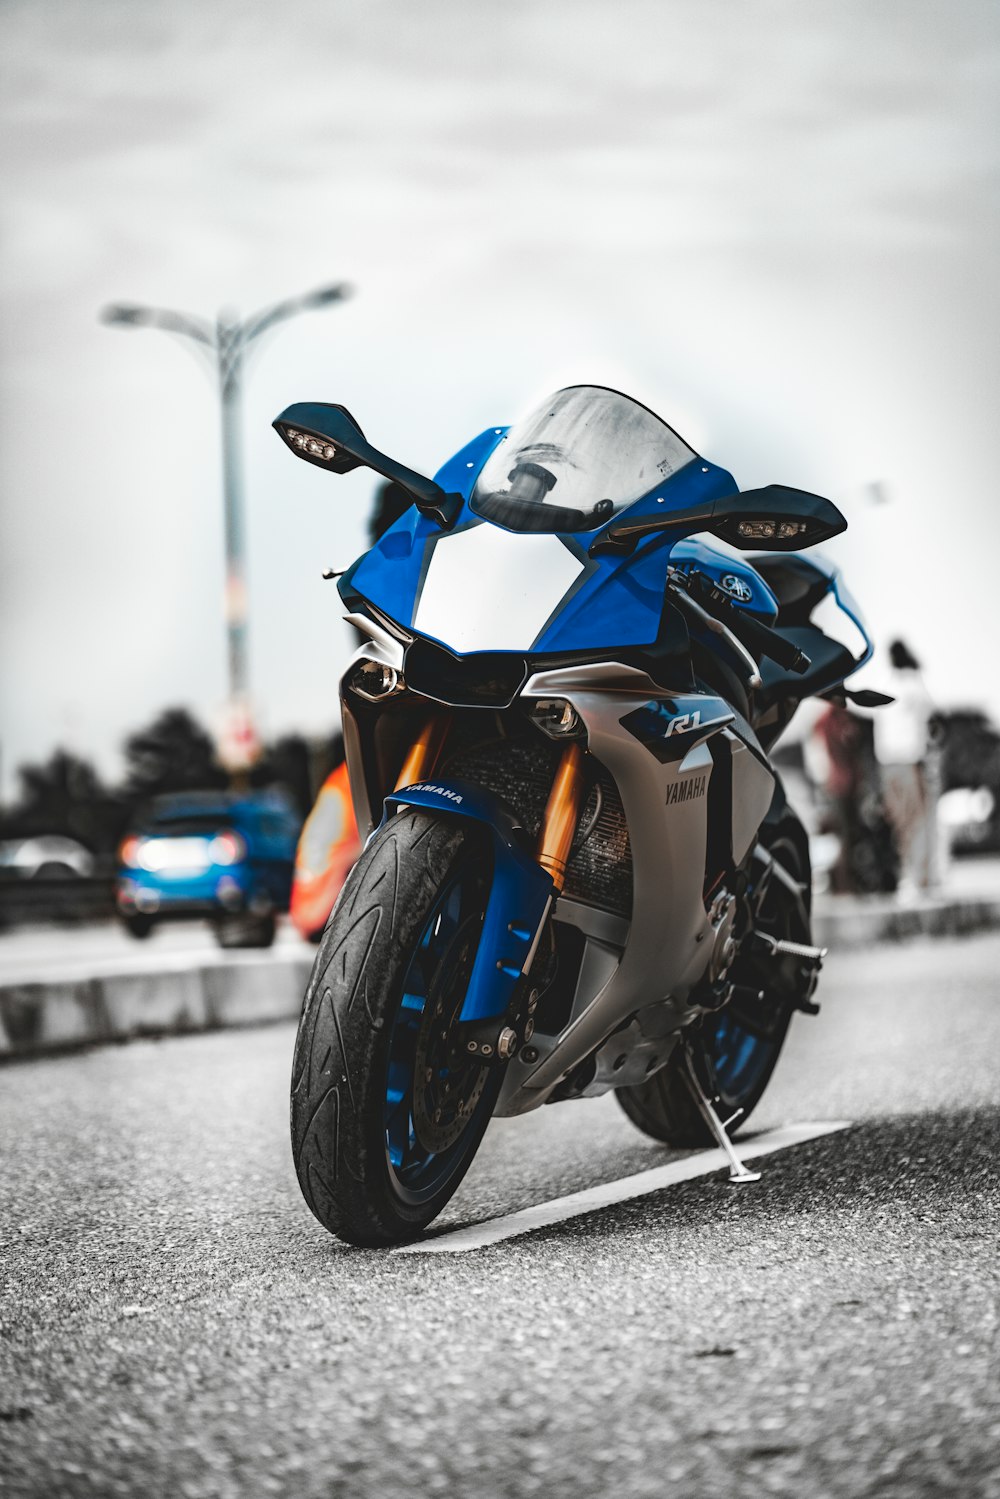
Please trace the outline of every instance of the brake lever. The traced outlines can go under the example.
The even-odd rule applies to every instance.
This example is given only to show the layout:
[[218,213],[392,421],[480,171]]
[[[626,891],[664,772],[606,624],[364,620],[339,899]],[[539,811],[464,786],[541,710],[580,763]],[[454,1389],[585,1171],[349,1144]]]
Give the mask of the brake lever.
[[674,596],[680,608],[696,618],[697,622],[714,634],[722,638],[744,667],[744,685],[749,689],[758,689],[762,684],[758,664],[740,640],[723,622],[701,606],[688,591],[674,582],[669,582],[668,589]]
[[729,596],[706,574],[698,569],[694,569],[683,575],[690,590],[696,589],[700,597],[705,600],[710,612],[715,611],[715,617],[725,620],[732,631],[755,656],[767,656],[783,669],[802,675],[811,667],[811,659],[778,632],[736,607]]

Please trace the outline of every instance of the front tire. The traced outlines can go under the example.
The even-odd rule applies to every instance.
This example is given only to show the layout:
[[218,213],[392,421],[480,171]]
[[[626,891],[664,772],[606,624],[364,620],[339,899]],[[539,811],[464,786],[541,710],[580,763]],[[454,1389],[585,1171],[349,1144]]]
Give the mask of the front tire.
[[458,818],[436,818],[421,811],[404,811],[394,817],[358,859],[327,925],[307,990],[295,1048],[291,1096],[292,1149],[299,1184],[309,1208],[328,1231],[355,1245],[388,1245],[416,1237],[448,1201],[471,1162],[494,1109],[502,1068],[463,1060],[451,1041],[477,949],[489,885],[490,860],[476,829]]

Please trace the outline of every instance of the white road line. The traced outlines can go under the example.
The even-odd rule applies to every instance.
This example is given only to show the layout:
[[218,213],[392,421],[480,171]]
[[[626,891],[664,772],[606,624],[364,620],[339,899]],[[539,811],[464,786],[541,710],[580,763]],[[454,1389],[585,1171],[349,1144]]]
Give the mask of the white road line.
[[[615,1181],[590,1188],[492,1220],[397,1248],[393,1254],[461,1253],[477,1249],[581,1215],[642,1196],[728,1167],[728,1161],[722,1149],[712,1149]],[[849,1128],[852,1121],[839,1120],[790,1124],[738,1142],[738,1152],[745,1160],[768,1155],[807,1141]]]

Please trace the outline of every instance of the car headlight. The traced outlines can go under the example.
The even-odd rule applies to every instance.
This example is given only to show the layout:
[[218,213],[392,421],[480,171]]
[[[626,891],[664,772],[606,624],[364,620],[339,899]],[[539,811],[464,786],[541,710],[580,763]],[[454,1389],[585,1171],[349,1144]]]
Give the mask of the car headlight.
[[225,830],[216,835],[212,840],[208,850],[209,857],[213,865],[227,867],[237,864],[245,858],[247,849],[244,839],[237,833],[231,830]]
[[122,864],[130,868],[138,868],[140,864],[140,852],[142,845],[142,840],[134,835],[129,835],[122,843],[119,850],[119,859]]

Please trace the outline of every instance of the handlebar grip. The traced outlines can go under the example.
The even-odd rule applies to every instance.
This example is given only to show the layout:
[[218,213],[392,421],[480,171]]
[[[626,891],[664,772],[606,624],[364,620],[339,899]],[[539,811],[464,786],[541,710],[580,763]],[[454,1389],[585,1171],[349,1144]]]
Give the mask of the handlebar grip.
[[811,665],[811,659],[777,631],[753,618],[744,611],[733,608],[732,613],[735,618],[728,621],[731,627],[754,654],[767,656],[783,669],[802,675]]
[[730,598],[721,591],[708,576],[694,568],[686,575],[685,582],[689,591],[697,596],[702,606],[724,624],[755,657],[767,656],[782,668],[802,675],[811,666],[811,659],[777,631],[761,623],[745,611],[736,607]]

